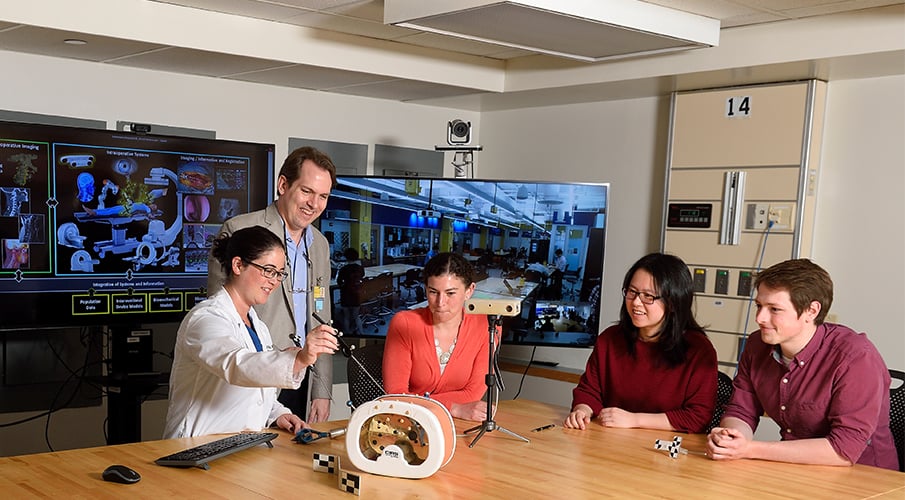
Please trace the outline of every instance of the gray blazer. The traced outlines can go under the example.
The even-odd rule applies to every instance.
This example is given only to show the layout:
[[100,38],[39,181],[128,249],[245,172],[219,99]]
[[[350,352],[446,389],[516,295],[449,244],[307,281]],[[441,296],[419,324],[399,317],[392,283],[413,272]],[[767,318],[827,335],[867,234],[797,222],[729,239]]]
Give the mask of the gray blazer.
[[[280,349],[293,346],[290,336],[295,330],[295,326],[291,286],[291,280],[283,280],[280,292],[272,293],[265,304],[255,306],[256,313],[265,323],[270,331],[275,346]],[[322,233],[312,226],[308,226],[313,235],[313,242],[308,249],[311,266],[308,275],[308,290],[318,285],[325,288],[325,300],[323,309],[317,315],[327,321],[331,320],[331,306],[330,279],[331,273],[328,242]],[[285,233],[283,223],[275,205],[271,204],[265,209],[233,217],[223,224],[219,234],[230,234],[239,229],[256,225],[267,228],[283,241],[285,251]],[[319,357],[310,373],[308,399],[332,399],[333,362],[332,355],[324,354]],[[220,289],[225,281],[225,274],[219,262],[209,255],[208,264],[208,295],[210,296]],[[311,315],[314,310],[314,293],[308,293],[308,314],[306,331],[297,333],[302,337],[314,326],[318,325]]]

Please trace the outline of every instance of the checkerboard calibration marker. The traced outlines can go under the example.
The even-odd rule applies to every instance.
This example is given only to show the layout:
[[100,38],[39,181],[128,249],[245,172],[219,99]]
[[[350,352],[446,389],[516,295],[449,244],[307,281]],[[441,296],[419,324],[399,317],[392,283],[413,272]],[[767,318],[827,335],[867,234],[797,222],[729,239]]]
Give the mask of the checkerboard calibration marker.
[[676,459],[679,453],[686,454],[689,452],[681,447],[682,440],[682,436],[675,436],[672,441],[657,439],[655,442],[655,449],[660,450],[667,450],[671,458]]
[[338,470],[337,463],[337,457],[333,455],[318,453],[313,453],[313,470],[316,472],[324,472],[334,474]]
[[338,476],[338,488],[342,491],[352,494],[356,496],[360,496],[361,484],[361,476],[347,471],[341,470]]
[[313,470],[316,472],[323,472],[331,474],[336,474],[338,489],[344,492],[352,494],[356,496],[360,496],[362,481],[362,475],[342,470],[341,465],[341,457],[337,455],[333,455],[315,452],[313,455]]

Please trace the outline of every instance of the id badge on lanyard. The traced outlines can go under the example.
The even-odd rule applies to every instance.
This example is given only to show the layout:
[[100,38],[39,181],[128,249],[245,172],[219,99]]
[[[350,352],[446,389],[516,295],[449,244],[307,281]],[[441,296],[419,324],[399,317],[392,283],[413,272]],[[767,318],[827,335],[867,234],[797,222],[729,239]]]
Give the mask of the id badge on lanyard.
[[315,312],[320,312],[324,310],[325,306],[325,295],[326,291],[324,286],[317,285],[312,288],[314,302]]

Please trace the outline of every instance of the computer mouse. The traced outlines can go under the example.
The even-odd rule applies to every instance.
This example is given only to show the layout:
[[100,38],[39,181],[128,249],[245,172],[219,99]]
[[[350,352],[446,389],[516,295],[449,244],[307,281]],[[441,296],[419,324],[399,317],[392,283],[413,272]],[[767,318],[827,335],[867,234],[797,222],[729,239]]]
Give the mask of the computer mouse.
[[141,478],[138,472],[124,465],[111,465],[103,471],[102,478],[106,481],[125,484],[130,484],[138,482]]

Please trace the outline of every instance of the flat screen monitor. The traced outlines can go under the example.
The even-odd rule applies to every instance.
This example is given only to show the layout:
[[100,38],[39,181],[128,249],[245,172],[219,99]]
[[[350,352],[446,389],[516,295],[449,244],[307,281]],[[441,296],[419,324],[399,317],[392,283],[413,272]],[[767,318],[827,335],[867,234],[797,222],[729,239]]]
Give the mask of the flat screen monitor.
[[[502,318],[505,344],[590,347],[596,338],[599,306],[590,303],[593,288],[601,285],[602,278],[609,185],[605,183],[554,182],[449,178],[340,176],[319,224],[332,248],[335,269],[333,285],[336,323],[348,337],[384,338],[392,315],[401,309],[426,306],[420,270],[433,253],[447,251],[462,253],[478,271],[475,297],[489,300],[520,301],[520,314]],[[348,249],[355,250],[364,268],[363,286],[344,304],[341,283],[348,282],[342,272]]]
[[207,251],[222,222],[239,213],[262,208],[273,198],[274,145],[43,125],[0,122],[0,315],[4,329],[178,322],[193,305],[206,297]]

